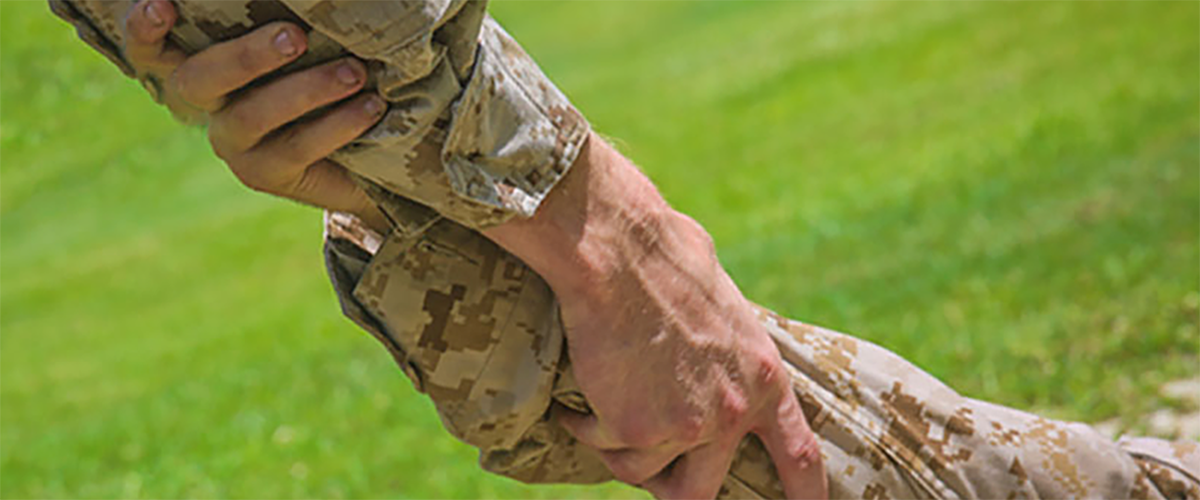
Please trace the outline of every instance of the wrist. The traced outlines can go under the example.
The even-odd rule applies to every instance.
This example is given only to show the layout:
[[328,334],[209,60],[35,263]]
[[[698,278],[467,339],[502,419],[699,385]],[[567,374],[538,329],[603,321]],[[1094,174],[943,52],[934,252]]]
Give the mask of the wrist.
[[570,171],[549,194],[532,218],[511,221],[484,231],[485,235],[527,263],[544,278],[559,296],[588,296],[604,289],[600,285],[611,276],[645,260],[648,255],[664,251],[665,246],[681,243],[677,237],[679,232],[694,229],[707,238],[702,229],[688,218],[672,210],[650,181],[632,163],[593,133]]

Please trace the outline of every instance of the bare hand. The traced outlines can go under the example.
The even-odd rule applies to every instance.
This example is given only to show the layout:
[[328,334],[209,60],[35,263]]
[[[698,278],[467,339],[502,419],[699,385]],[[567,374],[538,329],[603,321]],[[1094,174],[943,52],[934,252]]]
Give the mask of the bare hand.
[[[353,182],[344,167],[323,158],[362,134],[378,121],[386,109],[386,103],[373,92],[360,92],[367,77],[363,63],[350,57],[286,75],[245,90],[246,85],[299,57],[306,49],[306,35],[297,25],[281,22],[266,24],[239,38],[213,45],[189,57],[164,40],[176,19],[176,11],[169,0],[141,0],[131,10],[126,20],[127,43],[124,54],[137,71],[163,82],[160,99],[174,108],[192,109],[209,117],[208,135],[213,149],[242,183],[255,190],[338,211],[351,212],[377,228],[386,227],[381,215],[366,194]],[[300,117],[332,103],[338,103],[310,120],[296,121]]]
[[[597,137],[591,137],[587,155],[592,167],[577,164],[532,221],[520,221],[486,232],[545,276],[560,298],[575,373],[596,415],[562,414],[559,420],[580,442],[596,448],[618,479],[645,487],[660,498],[714,498],[739,442],[748,432],[758,434],[770,452],[789,497],[822,497],[826,492],[816,438],[808,428],[780,357],[749,305],[717,262],[706,234],[696,223],[669,209],[644,177]],[[214,150],[243,184],[260,191],[327,208],[353,213],[376,227],[385,227],[381,214],[343,168],[323,158],[363,133],[381,118],[385,103],[372,93],[364,95],[365,67],[349,57],[247,88],[250,83],[297,58],[307,47],[303,31],[293,24],[272,23],[187,57],[163,40],[177,15],[169,0],[141,0],[128,15],[126,57],[137,69],[164,81],[161,98],[169,104],[184,104],[210,117],[209,136]],[[579,257],[568,265],[548,266],[537,251],[522,251],[522,245],[541,244],[582,233],[563,254]],[[564,224],[539,225],[545,214],[573,219]],[[296,122],[297,118],[334,103],[313,119]],[[521,229],[550,227],[551,232],[534,235]],[[581,202],[593,205],[560,209],[551,206]],[[587,228],[581,231],[562,230],[574,223]],[[588,196],[569,195],[584,189]]]
[[804,417],[778,350],[756,317],[755,312],[717,261],[709,236],[695,221],[669,208],[646,177],[594,134],[580,159],[531,220],[511,222],[484,233],[526,261],[545,278],[558,296],[576,379],[595,412],[591,416],[563,410],[557,420],[582,443],[596,449],[613,474],[623,482],[644,487],[659,498],[714,498],[729,469],[738,444],[749,432],[758,435],[770,454],[789,498],[822,498],[827,494],[819,446]]

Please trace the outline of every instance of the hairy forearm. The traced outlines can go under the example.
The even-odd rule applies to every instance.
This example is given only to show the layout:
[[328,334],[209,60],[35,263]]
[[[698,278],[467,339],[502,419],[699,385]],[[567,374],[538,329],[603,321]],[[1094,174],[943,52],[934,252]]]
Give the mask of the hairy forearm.
[[485,235],[523,260],[541,275],[559,295],[605,301],[613,291],[603,286],[608,279],[621,273],[636,272],[635,267],[669,266],[704,270],[715,264],[708,235],[697,223],[669,206],[649,179],[635,166],[601,138],[593,134],[570,172],[550,194],[533,218],[516,220],[484,231]]

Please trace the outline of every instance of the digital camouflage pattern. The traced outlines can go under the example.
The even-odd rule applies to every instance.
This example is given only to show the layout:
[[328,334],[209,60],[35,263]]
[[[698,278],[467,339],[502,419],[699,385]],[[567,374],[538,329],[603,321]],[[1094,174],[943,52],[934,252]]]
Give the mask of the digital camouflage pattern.
[[[462,0],[386,1],[334,0],[176,0],[179,17],[170,39],[185,50],[194,51],[239,35],[269,21],[286,20],[302,25],[309,34],[309,50],[303,57],[279,70],[286,73],[351,53],[368,63],[368,91],[378,92],[390,107],[378,125],[330,157],[364,181],[418,202],[455,221],[476,228],[497,224],[516,216],[530,216],[575,159],[587,136],[588,124],[508,34],[485,13],[485,2]],[[121,54],[123,40],[121,22],[134,0],[50,0],[52,10],[74,24],[82,39],[114,61],[127,76],[140,76]],[[185,103],[165,102],[178,116],[189,118],[195,113]],[[152,79],[143,78],[152,92],[161,95]]]
[[[483,468],[528,482],[588,482],[610,479],[602,463],[547,419],[553,403],[587,412],[587,403],[574,383],[553,296],[543,281],[525,265],[486,238],[449,221],[416,219],[385,237],[375,233],[347,214],[331,213],[326,216],[326,255],[330,275],[347,314],[386,345],[417,387],[433,399],[448,430],[480,449]],[[789,320],[760,308],[760,318],[782,353],[810,425],[820,440],[832,498],[1200,498],[1200,445],[1193,442],[1127,438],[1115,443],[1085,424],[1060,422],[961,396],[933,377],[882,347],[839,333]],[[751,436],[744,442],[721,491],[721,498],[780,498],[783,494],[766,450]]]
[[[328,271],[346,314],[383,343],[417,388],[432,399],[448,431],[479,449],[484,469],[528,482],[596,482],[612,479],[600,461],[548,419],[553,404],[588,412],[587,402],[574,383],[555,297],[541,278],[524,264],[473,229],[528,215],[573,162],[587,136],[587,124],[525,54],[484,12],[483,2],[421,0],[407,1],[272,0],[268,2],[175,0],[184,20],[174,32],[175,42],[193,51],[272,19],[298,21],[310,28],[310,54],[281,71],[289,71],[349,52],[370,62],[373,88],[390,101],[390,110],[380,125],[332,157],[360,176],[359,180],[393,222],[388,235],[375,233],[349,214],[326,213],[325,249]],[[760,310],[760,318],[781,351],[810,425],[820,440],[833,498],[1068,498],[1200,498],[1200,444],[1127,437],[1115,443],[1083,424],[1061,422],[963,397],[928,374],[877,345]],[[83,39],[135,76],[121,56],[119,20],[132,1],[50,0],[55,12],[75,24]],[[723,498],[781,498],[783,493],[766,451],[754,437],[745,439],[719,494]]]

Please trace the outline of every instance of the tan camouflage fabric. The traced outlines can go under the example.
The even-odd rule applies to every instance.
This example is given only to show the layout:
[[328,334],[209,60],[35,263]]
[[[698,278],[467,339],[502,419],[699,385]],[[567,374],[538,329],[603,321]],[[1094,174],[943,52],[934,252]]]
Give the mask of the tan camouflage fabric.
[[[482,468],[523,481],[592,483],[612,479],[600,461],[548,418],[553,404],[588,412],[588,405],[573,380],[555,298],[539,275],[473,229],[528,215],[574,159],[587,135],[587,124],[508,36],[483,13],[483,3],[390,0],[373,2],[283,0],[270,2],[175,0],[188,22],[175,35],[192,40],[207,37],[207,42],[187,46],[191,51],[273,19],[299,19],[311,28],[315,55],[295,67],[340,54],[343,48],[371,62],[375,87],[393,106],[383,123],[333,157],[361,176],[363,184],[393,222],[389,234],[377,234],[348,214],[326,213],[325,251],[328,271],[345,313],[384,344],[417,389],[431,397],[448,431],[479,449]],[[1200,498],[1200,444],[1131,437],[1114,442],[1082,424],[1057,421],[963,397],[928,374],[877,345],[760,310],[760,318],[782,353],[810,425],[820,440],[832,498]],[[84,39],[122,66],[117,21],[131,1],[51,0],[56,13],[74,23]],[[781,498],[783,493],[767,454],[755,437],[746,438],[719,494],[723,498]],[[204,33],[187,35],[190,25]]]
[[[587,404],[573,382],[553,295],[541,279],[521,262],[479,234],[451,222],[417,219],[386,236],[376,234],[349,215],[329,212],[326,217],[326,256],[330,275],[347,315],[385,344],[419,390],[431,396],[448,430],[480,450],[483,468],[528,482],[590,482],[610,478],[601,463],[548,419],[548,409],[556,403],[587,412]],[[793,321],[760,308],[760,317],[783,354],[812,430],[819,436],[833,498],[1200,498],[1200,445],[1194,442],[1127,438],[1115,443],[1085,424],[1062,422],[960,396],[937,379],[877,345],[822,328]],[[783,494],[764,448],[755,439],[747,438],[723,486],[721,498],[781,498]]]
[[[304,56],[279,71],[293,71],[351,53],[369,64],[368,89],[382,96],[390,107],[378,125],[330,157],[357,175],[361,182],[375,184],[420,203],[453,220],[474,228],[499,224],[515,216],[529,217],[577,157],[589,131],[585,120],[507,33],[485,13],[486,2],[462,0],[379,1],[347,0],[175,0],[180,15],[170,39],[186,51],[196,51],[221,40],[232,38],[268,21],[287,20],[307,28],[310,48]],[[127,76],[140,76],[121,54],[123,40],[121,22],[134,0],[49,0],[53,12],[74,23],[81,38],[117,64]],[[179,117],[193,114],[184,103],[166,102]],[[161,94],[154,79],[142,78],[152,93]]]

